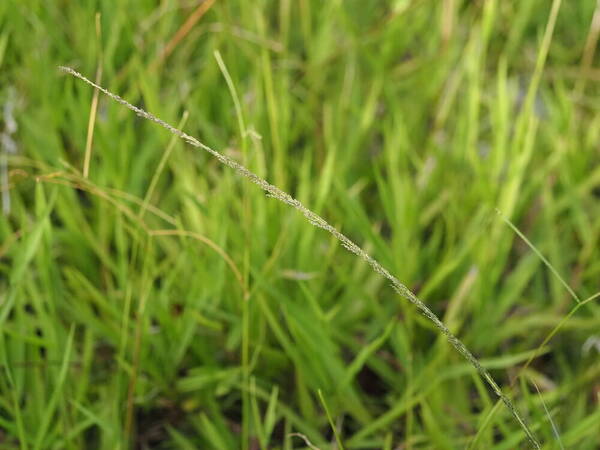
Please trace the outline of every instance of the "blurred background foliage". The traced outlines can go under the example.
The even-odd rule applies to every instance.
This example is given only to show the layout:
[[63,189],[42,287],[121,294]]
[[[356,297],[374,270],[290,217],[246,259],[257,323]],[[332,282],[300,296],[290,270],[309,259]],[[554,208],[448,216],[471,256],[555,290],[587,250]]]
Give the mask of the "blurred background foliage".
[[[172,138],[168,133],[101,95],[94,109],[94,90],[57,70],[58,65],[69,66],[242,163],[303,202],[361,245],[428,304],[492,373],[546,448],[599,448],[600,306],[589,298],[600,290],[600,89],[596,45],[600,31],[600,8],[596,1],[333,0],[77,1],[0,1],[0,91],[4,212],[0,223],[0,448],[49,449],[183,448],[248,449],[335,448],[335,433],[346,448],[526,448],[524,431],[471,368],[409,303],[398,297],[376,273],[294,211],[278,203],[211,157]],[[510,220],[532,243],[528,246],[502,218]],[[232,86],[215,60],[214,51],[221,54]],[[90,149],[89,174],[84,174],[86,148]]]

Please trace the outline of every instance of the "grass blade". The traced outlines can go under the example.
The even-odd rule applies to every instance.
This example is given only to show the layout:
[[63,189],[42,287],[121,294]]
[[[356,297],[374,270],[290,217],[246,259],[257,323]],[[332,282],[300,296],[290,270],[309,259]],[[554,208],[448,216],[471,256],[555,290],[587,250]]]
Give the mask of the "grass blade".
[[336,440],[337,444],[339,450],[343,450],[344,448],[343,443],[342,445],[341,439],[337,430],[337,428],[334,423],[328,407],[321,390],[319,388],[318,395],[320,400],[325,410],[328,421],[333,432]]

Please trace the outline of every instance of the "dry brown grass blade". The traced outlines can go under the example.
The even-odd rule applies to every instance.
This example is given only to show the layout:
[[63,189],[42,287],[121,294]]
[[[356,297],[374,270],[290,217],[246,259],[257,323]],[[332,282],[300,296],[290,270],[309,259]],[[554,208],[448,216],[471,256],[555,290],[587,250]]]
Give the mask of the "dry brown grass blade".
[[[85,153],[83,169],[83,177],[88,179],[91,158],[93,139],[95,125],[98,105],[99,91],[96,89],[93,94],[92,102],[90,108],[90,114],[88,124]],[[95,79],[97,84],[101,83],[102,74],[103,58],[101,36],[101,18],[100,13],[96,13],[96,31],[98,50],[98,61],[96,75]]]
[[150,230],[149,232],[151,236],[173,236],[188,237],[194,239],[203,243],[212,249],[223,258],[223,259],[230,268],[242,290],[244,299],[248,301],[249,294],[240,271],[237,266],[231,258],[224,250],[211,240],[200,234],[192,231],[184,230],[176,230],[164,229],[162,230]]
[[205,15],[215,2],[215,0],[204,0],[199,5],[192,13],[167,44],[151,66],[155,68],[163,63],[170,55],[180,42],[180,41],[184,39],[201,18]]
[[597,0],[596,8],[592,20],[584,48],[579,70],[579,78],[577,81],[575,88],[575,98],[578,99],[582,96],[585,91],[586,82],[587,80],[586,73],[590,72],[599,37],[600,37],[600,0]]

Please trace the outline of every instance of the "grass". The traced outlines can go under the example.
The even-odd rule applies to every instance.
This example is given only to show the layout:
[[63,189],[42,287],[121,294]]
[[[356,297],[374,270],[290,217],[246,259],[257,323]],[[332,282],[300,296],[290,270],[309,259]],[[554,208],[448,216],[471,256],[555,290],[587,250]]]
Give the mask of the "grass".
[[19,129],[10,133],[19,151],[7,155],[10,212],[0,218],[0,447],[5,448],[323,448],[514,448],[529,445],[525,430],[429,320],[387,287],[384,278],[317,228],[205,154],[192,152],[163,131],[55,70],[62,63],[100,79],[107,88],[170,123],[186,124],[187,132],[223,152],[220,162],[247,169],[298,199],[312,211],[307,217],[322,227],[321,216],[364,249],[434,312],[498,383],[543,448],[597,448],[599,355],[581,350],[600,328],[598,300],[600,216],[598,212],[600,118],[594,54],[598,32],[592,25],[597,2],[520,2],[402,1],[383,3],[288,1],[275,2],[209,2],[184,6],[174,2],[70,3],[65,6],[11,1],[0,4],[0,101],[11,108]]

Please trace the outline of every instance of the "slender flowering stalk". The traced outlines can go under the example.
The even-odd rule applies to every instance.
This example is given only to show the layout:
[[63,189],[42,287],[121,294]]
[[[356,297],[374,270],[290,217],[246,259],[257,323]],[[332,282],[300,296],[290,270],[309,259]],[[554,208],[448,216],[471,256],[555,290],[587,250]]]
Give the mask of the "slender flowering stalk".
[[323,229],[332,235],[349,251],[360,257],[370,265],[374,271],[385,277],[398,294],[413,303],[420,312],[429,319],[459,353],[474,367],[507,407],[523,429],[534,448],[539,449],[540,445],[512,402],[501,390],[490,374],[457,337],[455,337],[442,321],[409,289],[360,247],[318,215],[306,207],[299,201],[277,187],[271,184],[234,160],[224,155],[153,115],[131,104],[119,96],[98,85],[76,71],[69,67],[59,66],[61,70],[89,84],[142,117],[158,124],[191,145],[206,151],[215,157],[223,164],[230,167],[265,191],[268,195],[294,208],[302,213],[311,224]]

